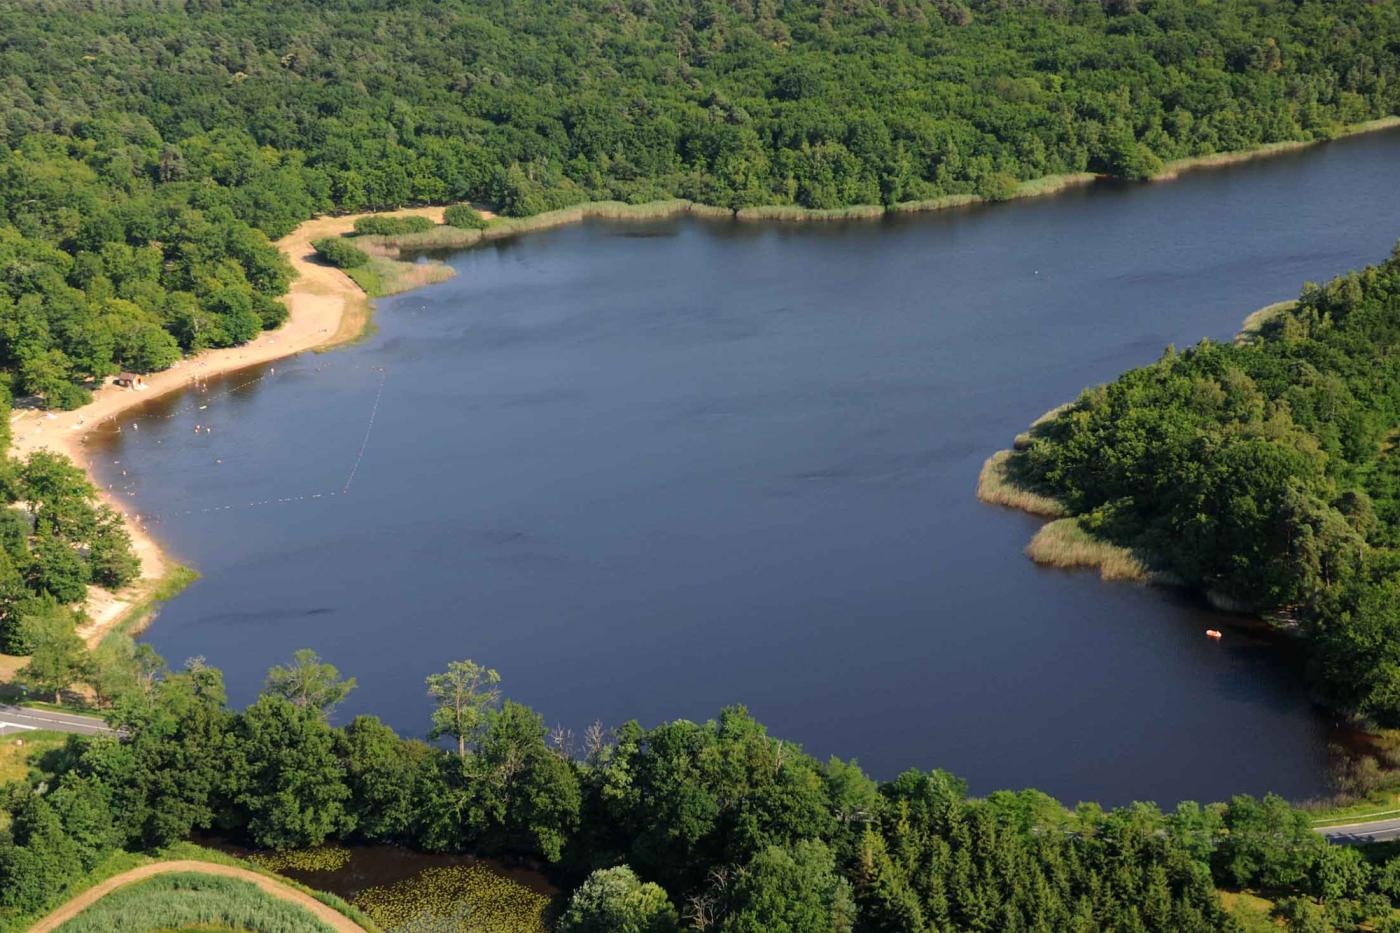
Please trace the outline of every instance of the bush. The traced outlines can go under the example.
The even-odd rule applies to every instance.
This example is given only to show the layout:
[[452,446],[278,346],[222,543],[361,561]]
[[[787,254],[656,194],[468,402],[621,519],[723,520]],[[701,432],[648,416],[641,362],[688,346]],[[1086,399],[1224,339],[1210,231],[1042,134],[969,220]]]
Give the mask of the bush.
[[427,232],[436,226],[429,218],[418,216],[368,216],[357,219],[354,224],[354,232],[358,235],[383,235],[388,236]]
[[467,229],[483,229],[488,225],[488,221],[477,211],[469,205],[460,204],[449,206],[444,213],[444,222],[448,225],[458,228]]
[[344,239],[336,237],[327,237],[313,241],[312,245],[319,257],[324,261],[338,268],[347,269],[362,266],[368,262],[369,256],[361,249]]
[[663,889],[654,883],[642,883],[628,866],[594,871],[572,895],[568,909],[559,922],[560,933],[673,933],[679,929],[677,914]]

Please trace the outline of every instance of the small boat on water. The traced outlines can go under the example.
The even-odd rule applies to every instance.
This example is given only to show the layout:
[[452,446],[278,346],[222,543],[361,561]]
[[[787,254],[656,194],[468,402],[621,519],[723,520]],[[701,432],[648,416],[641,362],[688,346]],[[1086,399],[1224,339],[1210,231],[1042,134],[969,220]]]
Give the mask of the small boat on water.
[[1207,629],[1205,634],[1209,638],[1215,640],[1220,640],[1223,636],[1221,631],[1213,629]]

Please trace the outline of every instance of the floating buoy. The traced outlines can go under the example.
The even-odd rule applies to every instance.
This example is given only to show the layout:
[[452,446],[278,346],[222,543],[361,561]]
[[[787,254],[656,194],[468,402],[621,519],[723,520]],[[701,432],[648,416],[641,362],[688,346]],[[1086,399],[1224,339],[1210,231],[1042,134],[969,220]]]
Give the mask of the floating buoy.
[[1223,636],[1221,631],[1213,629],[1206,629],[1206,636],[1211,639],[1220,640]]

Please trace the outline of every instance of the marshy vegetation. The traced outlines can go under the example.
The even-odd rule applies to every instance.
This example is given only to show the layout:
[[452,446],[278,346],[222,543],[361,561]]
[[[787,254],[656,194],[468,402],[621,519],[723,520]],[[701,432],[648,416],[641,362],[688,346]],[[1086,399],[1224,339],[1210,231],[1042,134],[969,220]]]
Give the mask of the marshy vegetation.
[[1131,548],[1116,544],[1094,534],[1086,528],[1078,518],[1066,517],[1047,523],[1039,529],[1025,549],[1027,556],[1042,565],[1065,569],[1096,569],[1105,581],[1153,582],[1156,578],[1146,562],[1145,557],[1134,552]]
[[386,931],[429,929],[468,929],[482,933],[546,933],[553,925],[552,899],[479,863],[452,866],[430,867],[409,878],[384,886],[371,887],[356,897],[353,902]]

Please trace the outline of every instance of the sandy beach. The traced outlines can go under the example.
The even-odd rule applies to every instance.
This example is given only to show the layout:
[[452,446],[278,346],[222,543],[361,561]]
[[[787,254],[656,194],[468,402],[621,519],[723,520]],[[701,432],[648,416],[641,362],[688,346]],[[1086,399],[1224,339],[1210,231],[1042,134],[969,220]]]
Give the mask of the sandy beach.
[[[290,316],[280,329],[266,332],[244,346],[207,351],[181,361],[169,370],[148,375],[143,391],[108,384],[94,392],[93,402],[75,411],[47,412],[37,409],[16,409],[11,416],[12,454],[21,459],[42,448],[63,454],[92,473],[85,441],[87,432],[152,399],[215,376],[318,348],[353,340],[362,330],[367,319],[368,301],[361,289],[343,272],[315,261],[312,240],[350,231],[359,215],[314,218],[277,242],[298,273],[284,299]],[[78,632],[93,647],[156,587],[169,566],[169,558],[133,511],[101,490],[102,500],[125,516],[142,569],[139,580],[117,594],[93,586],[85,608],[90,619]],[[388,216],[422,215],[441,223],[444,207],[423,207],[384,213]]]

